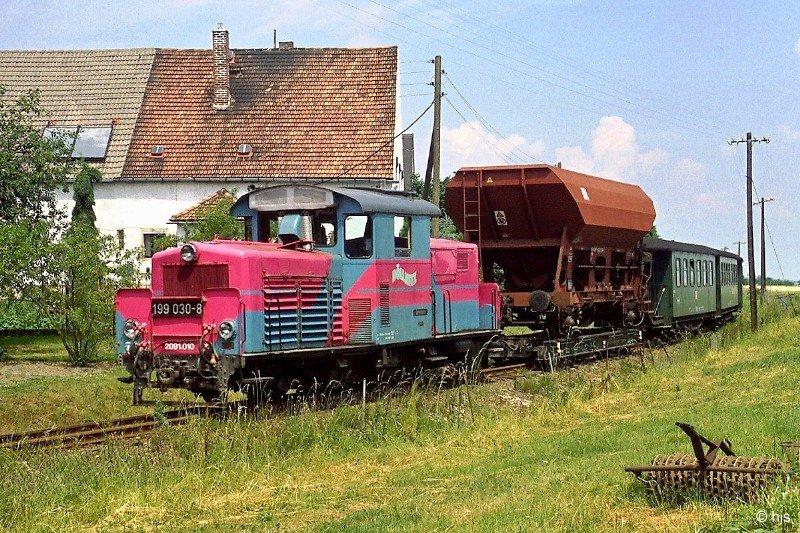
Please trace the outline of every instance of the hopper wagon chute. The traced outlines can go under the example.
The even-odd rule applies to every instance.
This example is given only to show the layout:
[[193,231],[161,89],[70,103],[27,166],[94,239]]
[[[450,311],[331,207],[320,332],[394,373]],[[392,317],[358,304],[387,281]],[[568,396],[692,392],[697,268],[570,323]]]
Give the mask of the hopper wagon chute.
[[500,283],[508,319],[560,333],[572,327],[599,328],[633,325],[641,321],[648,310],[646,287],[649,264],[638,243],[652,227],[655,217],[653,202],[639,186],[618,182],[547,165],[521,165],[515,166],[470,167],[460,169],[446,186],[445,209],[467,241],[478,245],[484,279]]

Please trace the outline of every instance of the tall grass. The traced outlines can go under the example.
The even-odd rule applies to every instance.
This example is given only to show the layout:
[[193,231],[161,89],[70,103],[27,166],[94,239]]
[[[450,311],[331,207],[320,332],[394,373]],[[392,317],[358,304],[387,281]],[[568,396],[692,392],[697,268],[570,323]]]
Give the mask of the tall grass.
[[[800,369],[800,320],[776,313],[755,336],[744,318],[713,333],[690,338],[675,346],[625,359],[613,359],[550,374],[527,374],[508,384],[445,386],[455,379],[469,380],[466,368],[447,374],[430,374],[414,381],[401,376],[371,385],[372,400],[363,411],[357,395],[332,388],[325,394],[294,406],[295,417],[264,409],[257,414],[220,420],[198,419],[183,427],[163,427],[142,443],[114,442],[99,448],[74,452],[1,452],[0,460],[0,527],[19,530],[66,529],[216,529],[220,526],[249,529],[324,530],[538,530],[549,531],[686,530],[692,527],[728,527],[736,517],[750,517],[756,508],[734,503],[724,508],[698,498],[678,503],[654,502],[622,468],[628,464],[645,464],[657,453],[690,452],[687,439],[673,424],[676,419],[690,422],[710,438],[731,438],[735,451],[752,455],[778,455],[780,440],[800,440],[800,393],[795,382]],[[796,515],[797,487],[789,484],[769,494],[764,506]]]

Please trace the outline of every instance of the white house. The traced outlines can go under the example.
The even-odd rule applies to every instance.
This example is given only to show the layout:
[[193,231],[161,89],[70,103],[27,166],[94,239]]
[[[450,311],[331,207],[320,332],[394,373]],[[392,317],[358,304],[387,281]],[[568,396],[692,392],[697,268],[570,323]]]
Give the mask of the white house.
[[[278,182],[332,180],[346,184],[392,187],[401,181],[399,163],[397,77],[397,48],[295,48],[291,42],[269,49],[230,49],[227,29],[212,31],[212,49],[147,49],[43,51],[0,51],[0,84],[8,89],[4,99],[14,98],[30,88],[39,89],[46,116],[40,121],[44,136],[65,130],[78,132],[72,155],[98,167],[104,180],[95,186],[97,225],[103,233],[117,236],[125,248],[147,247],[152,236],[177,232],[178,226],[169,219],[223,188],[244,193],[248,188]],[[69,192],[60,198],[66,205],[72,201]]]

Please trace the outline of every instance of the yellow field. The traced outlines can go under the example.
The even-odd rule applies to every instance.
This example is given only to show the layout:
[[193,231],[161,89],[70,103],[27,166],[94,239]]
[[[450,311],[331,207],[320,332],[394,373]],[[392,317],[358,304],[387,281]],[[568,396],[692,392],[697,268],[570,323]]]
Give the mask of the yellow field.
[[767,286],[768,292],[784,292],[791,293],[800,292],[800,286],[796,285],[777,285],[773,286]]

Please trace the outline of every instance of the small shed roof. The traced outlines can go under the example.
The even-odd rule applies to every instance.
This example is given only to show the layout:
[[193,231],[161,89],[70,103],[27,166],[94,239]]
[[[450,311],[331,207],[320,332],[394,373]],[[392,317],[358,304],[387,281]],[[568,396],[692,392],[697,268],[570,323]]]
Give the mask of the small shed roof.
[[169,223],[180,223],[195,222],[204,218],[204,214],[214,207],[225,198],[229,198],[234,199],[235,197],[231,192],[223,188],[202,199],[196,204],[174,215],[170,218]]

